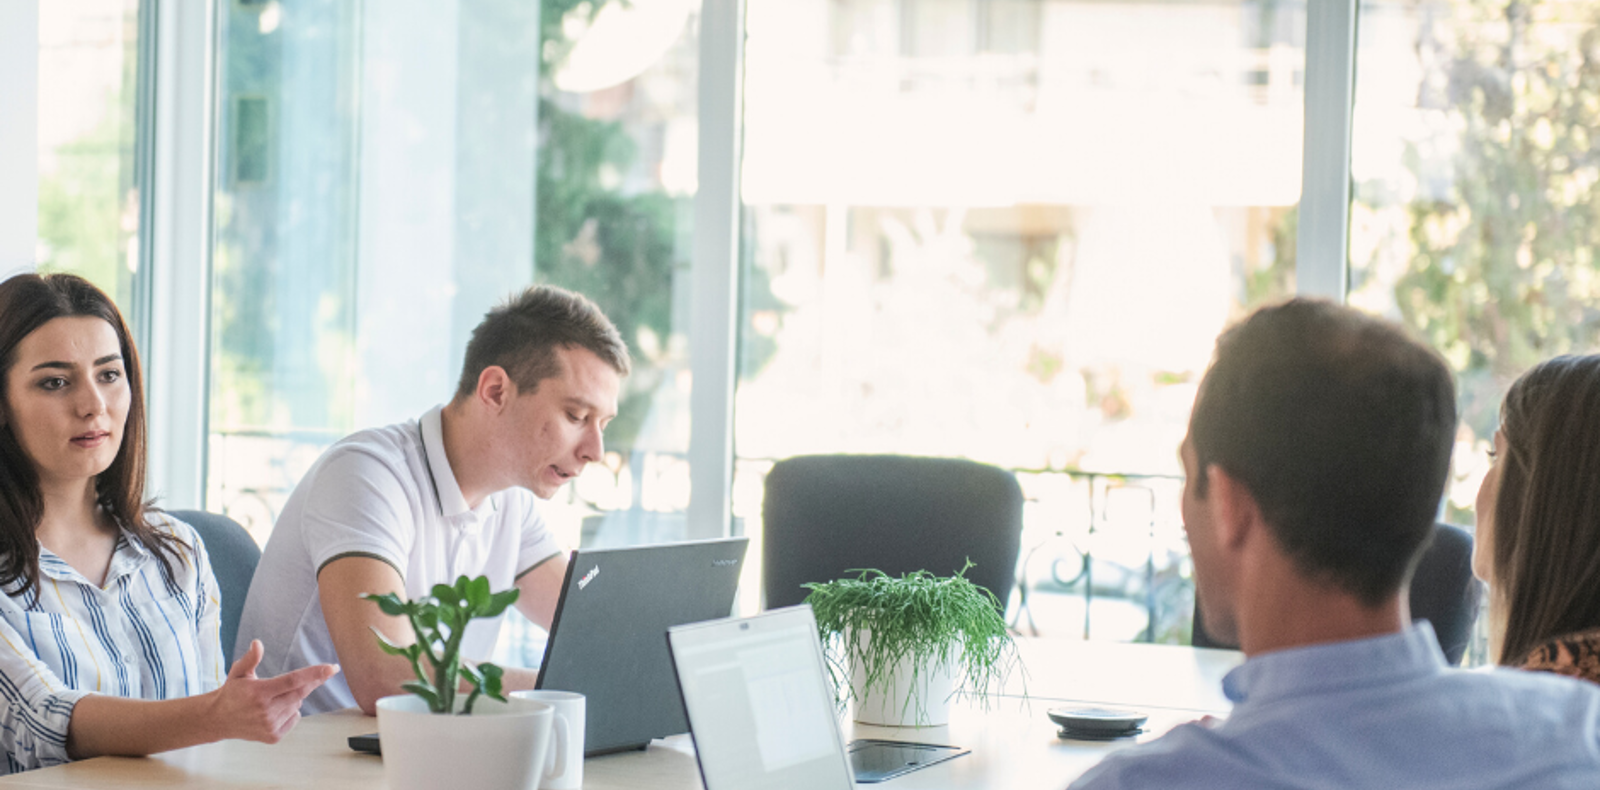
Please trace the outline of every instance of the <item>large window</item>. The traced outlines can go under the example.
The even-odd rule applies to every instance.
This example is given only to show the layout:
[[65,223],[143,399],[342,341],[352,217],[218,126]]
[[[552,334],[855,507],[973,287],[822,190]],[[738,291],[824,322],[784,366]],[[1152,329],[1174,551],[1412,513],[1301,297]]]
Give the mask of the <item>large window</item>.
[[740,477],[735,484],[735,511],[749,522],[759,518],[760,478],[773,460],[801,453],[881,452],[969,457],[1018,471],[1028,499],[1024,540],[1026,609],[1012,614],[1043,632],[1184,639],[1190,603],[1178,505],[1177,450],[1214,337],[1232,315],[1293,291],[1295,210],[1300,190],[1305,17],[1303,4],[1270,2],[1132,2],[928,0],[752,0],[749,6],[743,187],[747,262],[736,427]]
[[263,540],[289,491],[323,448],[351,430],[414,418],[451,395],[468,333],[489,306],[533,277],[533,140],[538,62],[537,10],[524,3],[243,3],[218,1],[219,41],[211,317],[211,374],[208,506],[235,516]]
[[38,241],[36,261],[41,270],[74,272],[88,278],[113,297],[132,320],[133,285],[139,259],[140,189],[135,165],[140,19],[138,0],[79,0],[77,2],[39,2],[38,157]]
[[452,396],[468,335],[490,306],[529,282],[550,282],[588,293],[619,324],[637,361],[608,438],[608,457],[552,502],[546,515],[569,545],[664,540],[683,535],[681,511],[687,497],[686,316],[687,225],[695,178],[695,3],[644,4],[510,1],[461,4],[222,3],[212,320],[212,378],[208,504],[242,520],[263,541],[287,495],[322,449],[352,430],[410,419]]
[[610,546],[685,539],[689,488],[689,337],[693,202],[697,187],[699,12],[698,0],[660,0],[650,3],[544,1],[541,48],[545,61],[540,79],[534,279],[573,289],[592,297],[620,329],[634,358],[633,373],[624,383],[618,415],[606,432],[607,455],[603,464],[593,465],[551,505],[581,527],[571,545]]
[[[870,452],[965,456],[1016,470],[1027,497],[1023,590],[1010,611],[1019,627],[1108,638],[1182,639],[1190,604],[1175,452],[1216,331],[1257,304],[1294,293],[1303,162],[1304,110],[1339,103],[1308,82],[1304,0],[747,0],[744,47],[739,292],[732,529],[759,540],[762,477],[776,459],[803,453]],[[695,437],[723,413],[692,415],[690,360],[718,359],[714,342],[687,333],[711,260],[694,260],[695,239],[735,228],[694,226],[702,163],[701,52],[731,52],[732,41],[703,40],[698,0],[477,0],[459,3],[214,0],[215,96],[184,82],[164,92],[170,123],[188,123],[184,108],[207,105],[214,138],[207,371],[167,358],[170,381],[207,381],[206,506],[236,516],[264,540],[288,492],[327,444],[359,428],[409,419],[450,396],[468,331],[497,299],[530,282],[554,282],[590,294],[620,325],[637,361],[603,460],[549,504],[551,522],[570,545],[610,545],[684,537]],[[1600,278],[1595,277],[1600,177],[1591,137],[1600,119],[1600,0],[1371,0],[1360,9],[1348,258],[1351,303],[1410,323],[1458,372],[1464,424],[1446,518],[1466,522],[1503,388],[1530,363],[1600,342]],[[153,98],[140,60],[192,68],[190,59],[150,57],[150,4],[131,0],[39,1],[39,264],[88,274],[129,309],[171,310],[168,292],[135,299],[152,198],[139,156]],[[188,18],[196,5],[160,6]]]
[[1366,2],[1362,8],[1352,176],[1355,187],[1350,234],[1350,303],[1403,320],[1440,351],[1457,374],[1461,420],[1453,481],[1447,493],[1446,519],[1469,523],[1505,389],[1526,368],[1553,355],[1600,350],[1600,157],[1593,141],[1600,119],[1600,1],[1510,2],[1505,0],[1443,0],[1436,2]]
[[[354,430],[416,418],[453,395],[469,333],[491,306],[529,283],[549,281],[594,297],[622,331],[635,358],[603,460],[548,503],[545,519],[568,546],[682,539],[687,495],[687,284],[696,144],[697,4],[688,0],[650,3],[526,2],[244,3],[221,0],[211,301],[211,379],[207,505],[237,518],[264,542],[289,493],[323,449]],[[525,628],[516,626],[508,643],[520,651]]]

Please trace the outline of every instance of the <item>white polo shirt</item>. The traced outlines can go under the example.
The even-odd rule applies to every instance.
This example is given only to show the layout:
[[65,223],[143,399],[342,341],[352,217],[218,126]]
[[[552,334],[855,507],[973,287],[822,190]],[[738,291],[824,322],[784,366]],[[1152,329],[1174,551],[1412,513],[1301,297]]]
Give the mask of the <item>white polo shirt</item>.
[[[235,654],[240,656],[254,638],[262,640],[266,651],[257,673],[266,678],[312,664],[339,662],[323,615],[316,583],[317,573],[329,562],[346,556],[367,556],[386,562],[400,572],[408,599],[426,595],[434,584],[451,583],[460,575],[486,575],[495,591],[511,587],[517,577],[563,551],[540,518],[533,492],[516,487],[490,495],[475,511],[468,508],[444,451],[439,406],[414,421],[358,432],[329,447],[295,488],[278,519],[252,583],[242,617]],[[301,710],[308,715],[357,705],[343,674],[336,675],[307,698]],[[501,619],[475,621],[463,639],[463,656],[483,659],[491,655]]]

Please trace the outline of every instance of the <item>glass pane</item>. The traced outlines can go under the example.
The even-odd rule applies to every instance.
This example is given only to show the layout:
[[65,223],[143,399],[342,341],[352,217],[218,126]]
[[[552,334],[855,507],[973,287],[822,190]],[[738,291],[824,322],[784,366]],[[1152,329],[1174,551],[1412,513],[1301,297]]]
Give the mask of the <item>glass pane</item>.
[[1540,2],[1441,0],[1434,2],[1365,2],[1362,9],[1352,164],[1351,304],[1407,322],[1438,349],[1456,372],[1461,423],[1445,517],[1470,524],[1504,390],[1530,365],[1561,353],[1590,353],[1600,346],[1600,281],[1595,254],[1600,247],[1600,163],[1595,160],[1593,139],[1600,100],[1600,72],[1595,68],[1596,43],[1600,41],[1600,0]]
[[690,304],[693,199],[697,181],[699,0],[581,2],[545,0],[541,47],[546,63],[540,79],[535,279],[573,289],[593,298],[620,329],[634,358],[633,374],[625,380],[618,415],[604,434],[608,453],[604,465],[591,465],[564,497],[559,495],[550,507],[580,525],[582,546],[610,546],[684,539],[689,488],[689,360],[687,332]]
[[231,514],[263,541],[288,494],[323,448],[352,430],[413,419],[452,396],[468,334],[489,307],[533,278],[535,81],[538,75],[538,8],[523,2],[239,2],[219,0],[220,37],[213,271],[208,507]]
[[[291,3],[219,0],[220,35],[208,504],[239,519],[263,542],[292,489],[326,446],[354,430],[412,419],[452,396],[468,336],[489,307],[531,282],[551,282],[588,294],[617,323],[636,357],[604,459],[545,504],[545,519],[568,546],[629,543],[682,537],[687,496],[687,310],[691,205],[696,175],[697,2],[595,3],[574,0],[346,3],[326,0]],[[501,658],[519,663],[537,662],[541,636],[519,619],[503,636]]]
[[1304,3],[1258,1],[1106,2],[1081,0],[752,0],[749,7],[744,168],[746,293],[736,418],[736,514],[759,519],[762,476],[774,460],[802,453],[876,452],[968,457],[1018,471],[1028,499],[1022,551],[1028,607],[1014,606],[1011,616],[1041,632],[1186,641],[1191,593],[1178,509],[1177,449],[1214,337],[1232,315],[1293,292],[1295,208],[1300,190],[1305,18]]
[[138,265],[139,189],[135,169],[135,146],[139,40],[139,0],[79,0],[78,2],[39,2],[39,88],[38,127],[39,199],[37,264],[42,271],[70,271],[86,277],[113,297],[130,321],[134,273]]

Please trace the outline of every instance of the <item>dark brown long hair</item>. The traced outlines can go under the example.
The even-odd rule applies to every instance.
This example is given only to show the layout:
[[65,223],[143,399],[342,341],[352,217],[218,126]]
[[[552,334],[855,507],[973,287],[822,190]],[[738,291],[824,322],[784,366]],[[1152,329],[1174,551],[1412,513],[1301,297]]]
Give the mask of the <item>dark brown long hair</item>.
[[[182,543],[169,533],[155,529],[147,517],[152,507],[144,499],[146,448],[141,365],[127,326],[112,300],[85,279],[69,274],[21,274],[0,282],[0,410],[9,415],[6,384],[21,341],[50,320],[63,317],[96,317],[109,323],[117,334],[131,398],[119,452],[109,467],[95,478],[97,502],[121,526],[160,560],[169,580]],[[36,533],[44,511],[38,471],[14,434],[13,421],[8,418],[0,429],[0,589],[12,595],[37,590],[40,546]]]
[[1600,626],[1600,355],[1557,357],[1532,368],[1514,383],[1502,404],[1502,429],[1507,446],[1500,464],[1499,494],[1493,509],[1492,551],[1496,604],[1502,608],[1506,628],[1499,657],[1500,664],[1520,664],[1528,652],[1546,640]]

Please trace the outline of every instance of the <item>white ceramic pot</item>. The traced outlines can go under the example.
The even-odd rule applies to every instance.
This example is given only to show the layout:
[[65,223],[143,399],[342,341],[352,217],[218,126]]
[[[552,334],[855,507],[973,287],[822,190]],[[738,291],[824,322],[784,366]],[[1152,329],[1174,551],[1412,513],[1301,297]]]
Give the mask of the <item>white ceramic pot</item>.
[[886,685],[881,679],[870,688],[866,688],[866,668],[858,661],[852,661],[852,690],[855,701],[854,720],[860,723],[895,727],[946,726],[949,722],[951,704],[956,683],[956,667],[949,664],[939,665],[928,664],[917,669],[909,659],[904,659],[888,670]]
[[[471,716],[431,714],[422,698],[407,694],[380,698],[377,713],[385,773],[391,790],[536,790],[546,767],[546,756],[552,740],[553,707],[543,702],[513,698],[504,703],[480,697]],[[566,768],[560,764],[554,772],[559,773]]]

